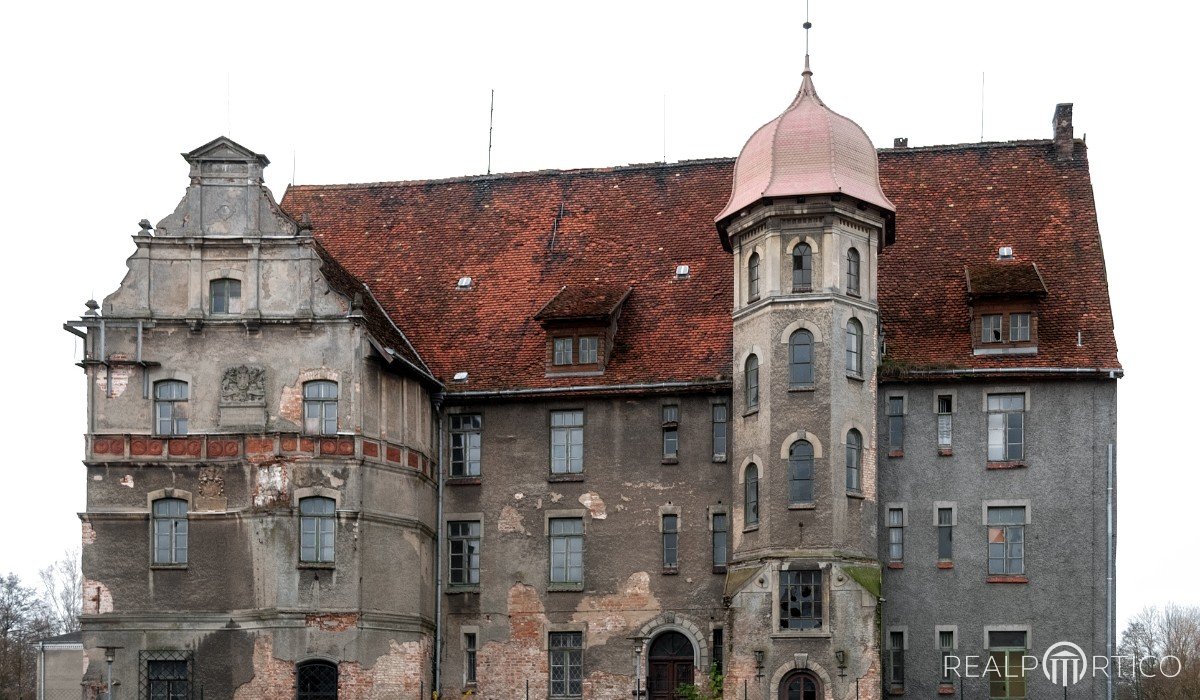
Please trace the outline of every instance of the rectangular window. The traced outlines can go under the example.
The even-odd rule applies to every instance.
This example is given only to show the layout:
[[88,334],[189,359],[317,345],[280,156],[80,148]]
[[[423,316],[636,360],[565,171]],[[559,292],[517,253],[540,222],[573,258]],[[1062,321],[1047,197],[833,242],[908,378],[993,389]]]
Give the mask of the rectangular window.
[[594,336],[585,336],[579,338],[579,364],[594,364],[598,362],[598,337]]
[[1025,398],[1023,394],[992,394],[987,396],[988,418],[988,461],[1023,460]]
[[727,513],[713,513],[712,518],[712,547],[713,569],[715,573],[725,572],[728,561],[728,540],[729,522]]
[[477,637],[476,633],[464,633],[463,645],[464,647],[464,684],[469,685],[473,685],[477,683]]
[[982,315],[981,322],[982,333],[981,340],[984,343],[994,343],[1002,341],[1002,315],[997,314]]
[[1022,342],[1030,340],[1030,332],[1031,314],[1027,313],[1014,313],[1009,315],[1009,342]]
[[942,682],[950,682],[951,677],[949,671],[948,657],[954,656],[955,642],[955,632],[952,630],[940,630],[938,633],[938,644],[941,664],[939,672]]
[[986,667],[989,686],[989,699],[994,700],[1024,700],[1027,696],[1027,691],[1022,660],[1027,651],[1027,639],[1025,631],[989,631],[988,636],[988,651],[990,659]]
[[940,449],[949,449],[952,444],[952,427],[953,395],[937,395],[937,444]]
[[554,365],[569,365],[573,363],[573,348],[574,338],[555,338],[553,342],[554,355],[553,362]]
[[780,628],[794,630],[817,630],[823,627],[822,571],[818,570],[786,570],[780,572],[780,589],[779,593],[780,615]]
[[674,405],[662,406],[662,435],[663,459],[678,459],[678,433],[679,407]]
[[888,445],[891,450],[902,450],[904,442],[904,397],[888,397],[887,411],[888,421]]
[[663,569],[669,571],[677,570],[678,566],[678,516],[673,514],[664,514],[662,518],[662,543]]
[[904,657],[905,635],[903,631],[891,631],[889,635],[888,668],[889,683],[893,692],[903,688],[905,681],[905,670]]
[[938,541],[938,557],[939,561],[951,561],[953,554],[953,508],[938,508],[937,513]]
[[582,661],[583,641],[581,632],[551,632],[548,639],[549,653],[550,686],[549,692],[550,698],[582,698]]
[[723,675],[724,649],[724,632],[723,628],[714,628],[712,631],[712,651],[711,655],[712,663],[717,673]]
[[479,414],[450,415],[451,445],[451,460],[450,477],[472,477],[480,475],[482,418]]
[[152,505],[152,515],[154,546],[153,563],[157,565],[183,565],[187,563],[188,536],[188,520],[187,515],[188,503],[185,499],[156,499]]
[[712,453],[714,462],[726,462],[727,446],[727,434],[728,419],[727,406],[723,404],[713,404],[712,409]]
[[889,559],[892,562],[902,562],[904,555],[904,511],[900,508],[889,508],[888,513]]
[[188,675],[188,660],[146,660],[147,686],[147,696],[154,700],[185,700],[191,696],[191,690]]
[[993,575],[1024,575],[1024,530],[1026,519],[1025,507],[1020,506],[1015,507],[987,507],[988,541],[988,574]]
[[549,521],[550,541],[550,584],[583,584],[583,522],[581,518],[556,518]]
[[450,585],[475,585],[479,584],[481,527],[479,521],[453,521],[448,523],[449,537]]
[[583,411],[579,410],[551,412],[551,473],[556,474],[580,474],[583,469]]
[[334,562],[336,521],[336,504],[333,499],[321,497],[300,498],[300,561],[306,563],[316,563],[325,564]]

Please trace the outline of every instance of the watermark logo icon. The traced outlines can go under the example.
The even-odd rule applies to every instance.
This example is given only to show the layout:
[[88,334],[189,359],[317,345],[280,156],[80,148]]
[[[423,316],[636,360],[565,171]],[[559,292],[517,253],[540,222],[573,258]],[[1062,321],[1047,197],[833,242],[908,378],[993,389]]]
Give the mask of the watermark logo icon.
[[1059,685],[1065,687],[1076,684],[1084,677],[1088,666],[1088,659],[1082,648],[1071,642],[1062,641],[1054,644],[1047,649],[1042,658],[1042,671],[1052,684]]

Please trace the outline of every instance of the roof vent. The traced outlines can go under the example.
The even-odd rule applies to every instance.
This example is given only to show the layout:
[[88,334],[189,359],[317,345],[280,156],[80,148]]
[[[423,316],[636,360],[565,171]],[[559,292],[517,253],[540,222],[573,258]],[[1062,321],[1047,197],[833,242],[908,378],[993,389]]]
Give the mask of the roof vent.
[[453,381],[460,382],[465,382],[468,378],[468,371],[461,371],[457,372],[453,375]]
[[908,137],[895,137],[893,147],[896,148],[908,148]]
[[686,264],[678,264],[675,269],[675,277],[678,279],[685,279],[690,277],[690,266]]
[[1013,249],[1011,246],[1003,246],[999,248],[998,255],[998,259],[1003,260],[1010,260],[1014,258]]
[[473,279],[469,276],[463,276],[458,279],[457,284],[457,289],[468,289],[472,288],[473,283]]

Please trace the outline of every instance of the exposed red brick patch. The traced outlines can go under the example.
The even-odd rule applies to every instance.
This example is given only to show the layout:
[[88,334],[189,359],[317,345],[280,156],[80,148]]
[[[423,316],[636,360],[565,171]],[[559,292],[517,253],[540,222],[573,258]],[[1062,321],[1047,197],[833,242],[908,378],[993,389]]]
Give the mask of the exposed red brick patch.
[[83,595],[82,608],[83,614],[104,614],[114,612],[113,601],[110,589],[101,582],[88,579],[84,579],[82,586]]
[[1028,578],[1023,575],[989,575],[986,580],[987,583],[1008,584],[1023,584],[1028,583]]
[[82,524],[82,535],[81,540],[83,545],[90,545],[95,543],[96,539],[96,533],[94,528],[90,522],[84,521]]
[[269,634],[262,634],[255,639],[252,659],[253,677],[247,682],[235,689],[234,700],[283,700],[295,697],[295,665],[291,662],[273,657],[272,638]]
[[322,614],[307,614],[305,620],[306,626],[313,627],[330,632],[342,632],[357,627],[359,619],[358,613],[326,613]]

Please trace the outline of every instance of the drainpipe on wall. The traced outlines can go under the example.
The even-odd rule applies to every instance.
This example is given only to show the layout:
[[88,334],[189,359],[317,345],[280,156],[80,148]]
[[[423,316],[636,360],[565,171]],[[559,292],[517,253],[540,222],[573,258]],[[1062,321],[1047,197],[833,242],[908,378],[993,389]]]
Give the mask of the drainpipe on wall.
[[438,454],[437,477],[437,510],[435,530],[435,553],[436,557],[435,570],[435,644],[433,666],[433,690],[440,696],[441,659],[442,655],[442,596],[443,585],[442,546],[442,526],[444,503],[444,467],[445,449],[443,431],[443,404],[445,396],[443,391],[434,396],[433,406],[436,420],[436,438]]
[[[1107,625],[1106,652],[1109,658],[1113,658],[1114,650],[1115,603],[1114,598],[1115,568],[1114,493],[1114,445],[1110,442],[1107,449],[1107,572],[1106,619]],[[1113,700],[1113,680],[1111,674],[1106,674],[1106,700]]]

